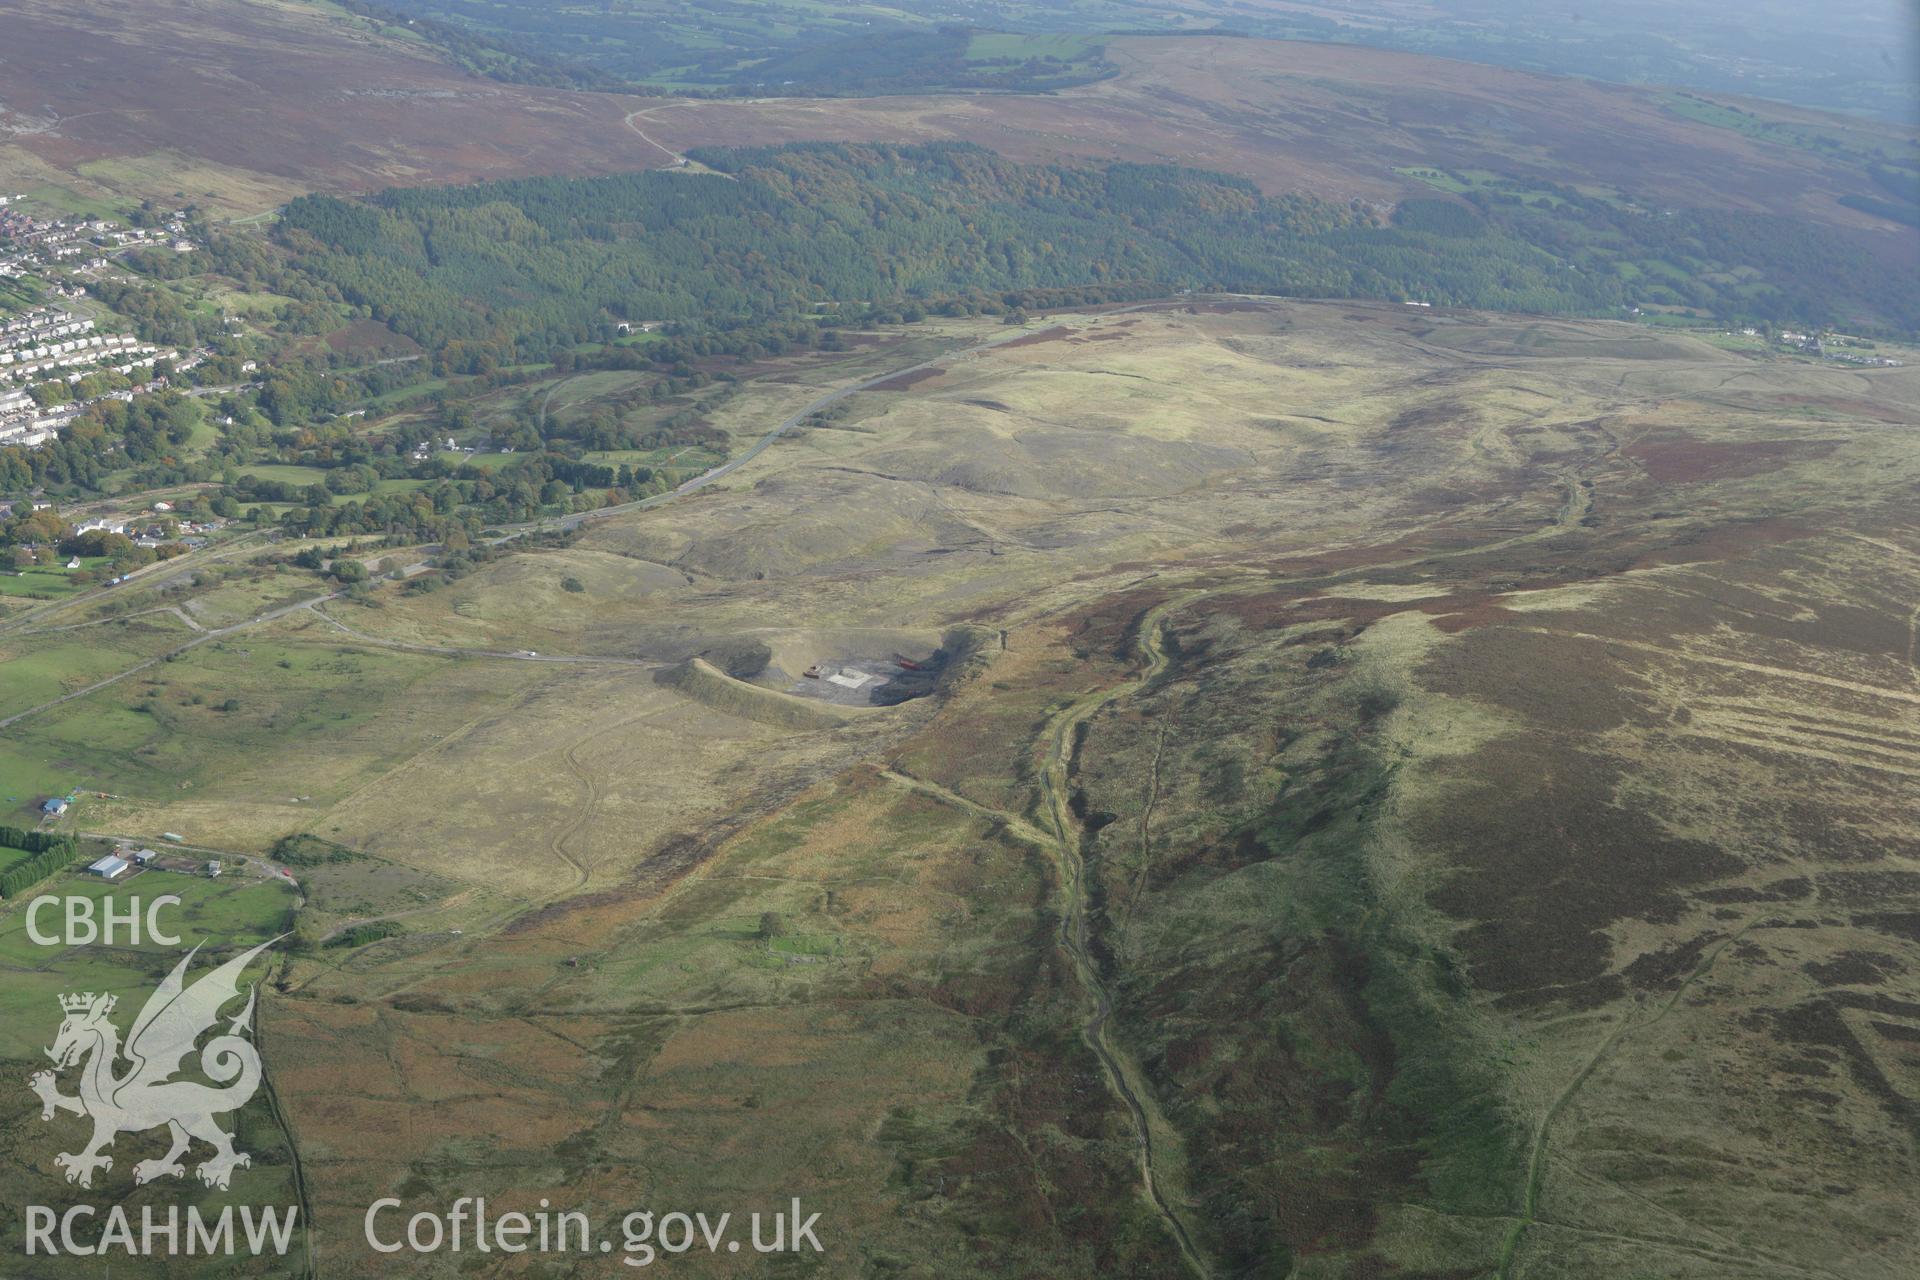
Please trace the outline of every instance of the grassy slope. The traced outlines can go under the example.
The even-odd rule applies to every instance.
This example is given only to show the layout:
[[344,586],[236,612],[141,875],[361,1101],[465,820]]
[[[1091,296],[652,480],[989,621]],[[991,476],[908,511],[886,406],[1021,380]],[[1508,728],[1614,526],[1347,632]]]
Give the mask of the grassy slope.
[[[21,1078],[46,1064],[42,1050],[51,1043],[62,1019],[57,997],[80,990],[115,994],[120,1000],[115,1020],[123,1031],[181,953],[151,944],[83,947],[38,946],[26,936],[23,902],[0,908],[0,1061]],[[115,885],[75,872],[38,886],[36,894],[93,899],[98,910],[172,893],[183,900],[178,907],[162,910],[160,921],[190,944],[207,944],[189,975],[189,982],[217,955],[271,938],[288,927],[295,899],[288,886],[237,872],[216,879],[149,870]],[[61,1212],[72,1203],[95,1203],[102,1191],[68,1187],[51,1161],[55,1151],[79,1151],[87,1132],[84,1121],[67,1115],[43,1124],[37,1099],[25,1089],[11,1090],[0,1112],[0,1144],[7,1152],[6,1194],[13,1202],[46,1204]],[[216,1214],[224,1204],[285,1205],[297,1202],[288,1137],[265,1094],[223,1121],[253,1164],[236,1172],[228,1192],[211,1191],[189,1177],[179,1188],[165,1187],[169,1202],[197,1205],[203,1214]],[[114,1170],[101,1174],[124,1197],[136,1161],[161,1156],[167,1145],[164,1131],[124,1135],[113,1145]],[[147,1264],[154,1275],[188,1276],[199,1263],[180,1259]],[[0,1247],[18,1255],[24,1248],[18,1220],[0,1226]],[[257,969],[250,977],[264,981],[266,973]]]

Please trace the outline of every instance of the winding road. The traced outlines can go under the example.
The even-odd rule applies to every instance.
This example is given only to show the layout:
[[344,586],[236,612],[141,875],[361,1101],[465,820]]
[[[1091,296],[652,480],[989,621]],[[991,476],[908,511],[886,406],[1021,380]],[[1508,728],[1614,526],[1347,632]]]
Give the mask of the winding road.
[[718,177],[731,181],[737,181],[734,175],[718,171],[690,159],[683,154],[675,151],[651,136],[634,123],[637,118],[646,118],[662,107],[651,107],[630,112],[624,119],[625,126],[650,146],[665,154],[671,163],[670,167],[678,170]]

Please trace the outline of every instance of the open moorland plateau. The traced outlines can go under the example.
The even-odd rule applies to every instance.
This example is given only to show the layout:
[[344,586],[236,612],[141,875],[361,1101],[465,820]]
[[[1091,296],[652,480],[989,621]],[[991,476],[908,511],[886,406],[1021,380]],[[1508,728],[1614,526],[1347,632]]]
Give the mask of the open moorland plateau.
[[176,191],[223,212],[254,214],[319,185],[353,188],[551,172],[593,172],[658,163],[658,153],[623,128],[621,99],[482,81],[443,64],[425,44],[377,31],[334,8],[282,0],[34,1],[8,7],[0,70],[0,177],[11,190],[53,184],[92,199],[107,194],[165,198]]
[[[1864,177],[1840,147],[1828,152],[1756,145],[1751,137],[1674,111],[1673,94],[1359,47],[1195,36],[1118,38],[1106,46],[1114,77],[1054,94],[666,103],[641,113],[649,133],[671,148],[789,140],[880,141],[967,140],[1022,160],[1117,158],[1139,162],[1171,162],[1244,175],[1270,191],[1306,191],[1326,198],[1389,201],[1425,189],[1407,171],[1420,166],[1501,172],[1514,177],[1634,192],[1676,204],[1786,213],[1861,228],[1887,225],[1833,203]],[[1895,125],[1804,113],[1770,104],[1760,110],[1841,130],[1867,151],[1878,145],[1900,149],[1909,133]]]
[[89,197],[186,197],[232,213],[261,213],[301,190],[365,191],[392,185],[671,166],[689,148],[798,141],[972,141],[1024,162],[1171,162],[1250,177],[1265,190],[1385,203],[1432,190],[1414,171],[1496,172],[1517,183],[1570,184],[1591,195],[1796,216],[1850,230],[1905,261],[1914,253],[1893,222],[1836,203],[1838,196],[1876,193],[1867,165],[1909,155],[1913,131],[1896,124],[1732,98],[1617,85],[1356,46],[1206,36],[1114,37],[1103,44],[1106,78],[1050,93],[691,101],[576,92],[463,75],[403,28],[289,0],[25,0],[9,9],[0,110],[0,179],[14,186],[46,185]]
[[[217,603],[185,573],[106,614],[97,592],[17,613],[0,639],[12,655],[77,638],[102,657],[57,703],[58,681],[9,698],[5,753],[88,783],[88,830],[183,834],[196,848],[275,855],[300,881],[254,913],[297,910],[300,943],[277,967],[261,1012],[274,1104],[251,1119],[252,1192],[298,1196],[313,1224],[297,1266],[325,1276],[391,1274],[359,1237],[363,1206],[389,1194],[418,1209],[481,1193],[504,1212],[552,1191],[606,1221],[633,1206],[776,1205],[803,1192],[827,1250],[810,1275],[1906,1277],[1920,1258],[1914,1096],[1920,1084],[1920,859],[1910,814],[1920,767],[1920,369],[1845,370],[1627,326],[1361,304],[1197,297],[1005,325],[947,319],[844,356],[775,361],[714,419],[740,449],[785,419],[801,424],[710,485],[523,541],[441,591],[343,599],[273,572]],[[798,695],[806,669],[899,657],[940,670],[931,694],[888,708]],[[49,1001],[81,964],[1,937],[10,1009]],[[70,1194],[21,1145],[0,1174],[9,1202]],[[24,1089],[0,1100],[10,1146],[37,1131]],[[676,1257],[687,1274],[742,1274],[738,1258]],[[581,1274],[612,1263],[547,1258],[518,1274]],[[447,1254],[411,1261],[408,1275],[464,1274]]]

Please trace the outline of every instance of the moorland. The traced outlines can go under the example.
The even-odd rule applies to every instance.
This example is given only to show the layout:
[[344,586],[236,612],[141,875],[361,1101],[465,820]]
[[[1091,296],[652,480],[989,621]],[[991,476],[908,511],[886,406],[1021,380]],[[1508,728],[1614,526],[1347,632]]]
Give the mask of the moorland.
[[1626,0],[1599,13],[1465,0],[1413,4],[1323,0],[1189,1],[1173,7],[1125,0],[1077,0],[1042,4],[1024,0],[897,0],[890,4],[837,5],[803,1],[709,3],[694,9],[662,0],[629,0],[592,6],[561,0],[511,5],[455,0],[351,1],[349,10],[371,16],[412,18],[408,29],[445,49],[459,64],[487,75],[527,82],[741,93],[773,88],[839,95],[973,88],[1036,93],[1110,72],[1103,50],[1116,33],[1209,33],[1377,47],[1617,82],[1674,84],[1901,120],[1912,73],[1896,6],[1845,0],[1786,36],[1777,10],[1755,16],[1708,3],[1679,10],[1647,0]]
[[[359,1231],[370,1201],[525,1208],[555,1189],[602,1221],[636,1208],[819,1210],[827,1255],[792,1275],[1894,1279],[1914,1273],[1920,868],[1911,815],[1920,697],[1920,387],[1912,137],[1893,125],[1681,87],[1626,87],[1366,47],[1229,37],[900,31],[862,46],[760,46],[820,82],[762,99],[710,82],[749,32],[708,22],[705,69],[675,62],[645,94],[607,92],[574,50],[516,45],[479,6],[452,34],[355,3],[30,0],[9,13],[0,179],[25,210],[169,232],[15,278],[5,305],[51,301],[180,352],[129,377],[33,383],[29,400],[75,410],[51,442],[0,448],[0,816],[64,851],[28,888],[95,898],[171,891],[209,958],[286,934],[259,975],[266,1088],[236,1121],[255,1162],[228,1192],[130,1184],[154,1137],[123,1139],[108,1192],[66,1186],[32,1093],[0,1089],[0,1202],[297,1203],[300,1249],[237,1275],[391,1275]],[[1,1072],[39,1066],[61,993],[151,991],[170,949],[33,943],[16,892],[0,904]],[[157,848],[157,863],[109,886],[78,869],[106,848]],[[943,91],[831,97],[883,63]],[[1017,82],[959,94],[975,53]],[[467,1275],[498,1260],[436,1255],[417,1275]],[[601,1262],[546,1258],[524,1274],[567,1275]],[[727,1258],[686,1257],[688,1274],[741,1274]],[[0,873],[41,855],[7,842]]]
[[1912,131],[1891,122],[1659,85],[1633,87],[1351,45],[1212,37],[1115,37],[1102,46],[1110,75],[1051,93],[930,94],[820,100],[767,94],[731,101],[584,92],[475,77],[446,61],[443,50],[403,28],[289,0],[151,0],[136,7],[33,0],[9,15],[9,89],[0,111],[0,181],[72,200],[182,197],[231,214],[257,215],[306,190],[365,192],[387,186],[673,167],[694,146],[759,146],[786,141],[972,141],[1023,163],[1101,160],[1178,164],[1251,178],[1266,192],[1385,204],[1433,190],[1415,171],[1434,167],[1467,182],[1495,177],[1536,202],[1561,187],[1652,206],[1773,213],[1852,230],[1902,253],[1894,222],[1837,203],[1841,197],[1887,198],[1873,167],[1914,167]]
[[[63,602],[15,631],[23,645],[59,626],[136,649],[231,626],[165,663],[9,724],[9,751],[88,780],[87,829],[180,831],[210,849],[279,849],[309,900],[264,1021],[323,1274],[376,1273],[346,1220],[366,1201],[571,1187],[595,1206],[776,1197],[799,1179],[828,1214],[846,1265],[912,1274],[1170,1274],[1185,1252],[1210,1273],[1578,1275],[1898,1275],[1916,1246],[1895,1190],[1912,1177],[1914,891],[1904,811],[1914,744],[1912,370],[1845,371],[1623,325],[1376,305],[1197,298],[1030,322],[924,321],[923,348],[809,354],[738,387],[715,424],[738,440],[892,366],[926,371],[857,392],[716,483],[660,505],[587,519],[423,594],[395,580],[349,600],[267,557],[229,582]],[[898,655],[946,663],[936,695],[838,711],[788,692],[808,666]]]

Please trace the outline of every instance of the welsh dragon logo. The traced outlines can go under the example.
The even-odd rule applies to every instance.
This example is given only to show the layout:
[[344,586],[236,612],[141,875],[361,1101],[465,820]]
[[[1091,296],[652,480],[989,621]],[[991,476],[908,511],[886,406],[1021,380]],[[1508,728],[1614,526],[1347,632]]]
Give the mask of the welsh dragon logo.
[[[220,1011],[239,996],[240,977],[250,962],[278,938],[232,958],[189,987],[183,978],[198,946],[183,957],[143,1006],[123,1043],[110,1018],[118,997],[90,992],[59,997],[65,1017],[48,1055],[56,1070],[36,1072],[27,1082],[41,1099],[43,1121],[65,1111],[91,1119],[93,1135],[82,1151],[54,1157],[69,1182],[90,1188],[95,1171],[112,1169],[112,1158],[102,1153],[121,1134],[166,1126],[172,1146],[162,1158],[138,1162],[133,1170],[136,1184],[186,1174],[181,1158],[196,1139],[213,1147],[215,1154],[197,1167],[196,1176],[209,1187],[227,1189],[233,1169],[251,1164],[213,1117],[242,1107],[262,1083],[260,1053],[249,1040],[256,998],[249,986],[246,1007],[198,1051],[198,1070],[212,1085],[182,1076],[201,1036],[220,1020]],[[81,1066],[77,1097],[60,1094],[55,1072]]]

